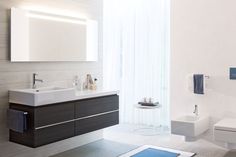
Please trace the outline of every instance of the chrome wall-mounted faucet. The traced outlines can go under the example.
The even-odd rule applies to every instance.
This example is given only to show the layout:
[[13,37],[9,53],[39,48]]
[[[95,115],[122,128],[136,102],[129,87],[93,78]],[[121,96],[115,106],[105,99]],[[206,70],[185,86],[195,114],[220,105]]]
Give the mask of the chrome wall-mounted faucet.
[[199,115],[198,110],[198,105],[196,105],[195,104],[193,113],[197,116]]
[[36,83],[37,82],[41,82],[42,84],[43,80],[42,79],[38,79],[35,77],[39,74],[33,73],[33,83],[32,88],[35,89],[37,88]]

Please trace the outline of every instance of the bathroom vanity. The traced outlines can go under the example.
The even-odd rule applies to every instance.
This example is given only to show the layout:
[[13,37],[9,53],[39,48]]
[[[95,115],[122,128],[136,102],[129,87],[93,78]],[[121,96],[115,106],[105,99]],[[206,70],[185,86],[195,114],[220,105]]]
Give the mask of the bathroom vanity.
[[[10,141],[25,145],[31,147],[36,147],[72,137],[105,128],[119,123],[119,97],[117,91],[92,91],[78,92],[73,95],[71,91],[67,91],[66,93],[71,93],[71,94],[63,98],[64,94],[60,95],[63,91],[62,89],[58,89],[50,93],[49,90],[32,91],[18,90],[13,90],[9,92],[10,96],[9,103],[10,101],[10,108],[19,111],[23,111],[27,113],[27,130],[22,133],[10,130]],[[25,97],[27,100],[23,101]],[[39,100],[44,98],[44,100]],[[61,97],[59,100],[59,96]]]

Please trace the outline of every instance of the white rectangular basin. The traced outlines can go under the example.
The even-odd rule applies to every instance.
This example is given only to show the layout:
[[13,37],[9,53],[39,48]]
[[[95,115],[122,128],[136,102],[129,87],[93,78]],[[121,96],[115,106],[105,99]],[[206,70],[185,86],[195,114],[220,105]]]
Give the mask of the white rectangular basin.
[[10,90],[9,93],[9,102],[12,103],[21,104],[31,106],[37,106],[49,104],[54,103],[69,101],[75,97],[75,89],[73,88],[69,88],[53,87],[50,87],[46,88],[30,89],[26,89]]
[[186,115],[173,120],[171,120],[171,132],[172,134],[181,135],[187,137],[196,137],[203,133],[209,129],[209,117],[207,116],[196,116]]
[[43,88],[31,89],[26,89],[18,90],[16,91],[20,91],[32,93],[45,92],[50,92],[59,90],[63,90],[70,89],[70,88],[56,87],[47,87]]

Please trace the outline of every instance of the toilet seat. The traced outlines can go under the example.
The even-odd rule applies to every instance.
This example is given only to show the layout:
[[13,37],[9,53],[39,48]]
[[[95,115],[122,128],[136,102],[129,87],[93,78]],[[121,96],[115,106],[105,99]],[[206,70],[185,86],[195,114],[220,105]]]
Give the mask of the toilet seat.
[[230,118],[226,118],[220,121],[214,125],[214,129],[217,130],[227,131],[236,132],[236,119]]

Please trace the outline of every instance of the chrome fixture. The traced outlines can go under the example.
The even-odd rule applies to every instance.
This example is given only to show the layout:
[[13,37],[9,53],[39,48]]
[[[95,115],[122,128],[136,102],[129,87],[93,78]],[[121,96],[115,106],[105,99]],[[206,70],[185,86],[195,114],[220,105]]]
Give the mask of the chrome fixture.
[[198,112],[198,105],[195,105],[193,113],[194,113],[197,117],[199,113]]
[[33,73],[33,84],[32,88],[34,89],[38,88],[36,86],[36,82],[41,82],[42,84],[43,80],[42,79],[38,79],[35,77],[39,74]]

